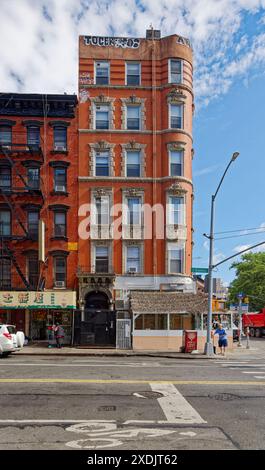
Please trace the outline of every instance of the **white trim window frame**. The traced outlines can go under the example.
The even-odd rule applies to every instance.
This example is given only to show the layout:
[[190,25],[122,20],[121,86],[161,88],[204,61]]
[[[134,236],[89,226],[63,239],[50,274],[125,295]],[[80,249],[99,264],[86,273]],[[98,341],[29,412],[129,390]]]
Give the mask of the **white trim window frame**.
[[[103,61],[99,60],[94,62],[94,84],[97,85],[102,85],[102,86],[111,84],[110,83],[110,63],[107,61]],[[97,71],[101,71],[100,70],[104,73],[98,75],[97,72]],[[107,69],[107,74],[105,74],[105,72]]]
[[127,178],[128,177],[132,177],[134,178],[142,176],[141,175],[141,150],[126,150],[125,172]]
[[108,150],[100,151],[96,150],[95,152],[94,150],[94,176],[99,177],[105,177],[110,176],[110,151]]
[[142,250],[140,245],[127,245],[126,248],[126,273],[131,273],[133,272],[139,274],[141,271],[141,254]]
[[178,150],[169,150],[169,176],[183,176],[184,174],[184,152],[183,148]]
[[[109,130],[110,128],[110,105],[106,104],[99,104],[95,103],[94,106],[94,130]],[[99,112],[102,115],[100,120],[98,118]],[[105,115],[105,119],[101,119],[103,118]]]
[[[175,58],[171,58],[169,59],[168,60],[168,83],[176,84],[180,84],[183,83],[183,62],[181,59]],[[176,63],[180,64],[180,71],[174,72],[172,72],[172,62],[176,62]],[[178,79],[174,80],[172,75],[174,74],[180,77],[178,81]]]
[[[127,104],[126,107],[126,130],[135,131],[140,131],[141,129],[141,124],[142,108],[141,104],[133,105]],[[129,121],[130,120],[131,127],[127,126]],[[136,110],[138,111],[138,116],[135,115],[137,114],[135,111]],[[138,122],[138,127],[137,124],[137,120]]]
[[185,243],[183,242],[168,242],[167,244],[167,248],[168,270],[168,274],[181,274],[184,272],[185,254]]
[[[126,62],[125,65],[125,85],[128,86],[141,86],[141,63],[139,62]],[[138,65],[138,74],[134,73],[128,74],[128,66],[131,66],[129,65],[134,66]],[[139,77],[138,83],[128,83],[128,76],[133,77]],[[133,79],[130,81],[133,82]]]
[[98,226],[107,225],[111,224],[110,223],[110,200],[109,196],[94,196],[94,210],[92,215],[93,219],[93,223]]
[[183,129],[184,127],[184,104],[182,103],[169,103],[169,129]]
[[[142,225],[142,198],[139,196],[127,196],[126,199],[126,224],[130,226],[134,226],[135,225],[139,226]],[[132,202],[134,201],[135,203]],[[135,202],[138,201],[140,202]],[[129,209],[131,208],[132,210]]]
[[110,255],[111,251],[109,245],[99,245],[95,244],[94,253],[94,259],[95,273],[106,273],[110,272]]
[[175,225],[180,225],[184,226],[185,225],[186,213],[185,198],[182,196],[177,196],[171,195],[169,196],[168,205],[168,212],[167,210],[168,218],[168,224]]

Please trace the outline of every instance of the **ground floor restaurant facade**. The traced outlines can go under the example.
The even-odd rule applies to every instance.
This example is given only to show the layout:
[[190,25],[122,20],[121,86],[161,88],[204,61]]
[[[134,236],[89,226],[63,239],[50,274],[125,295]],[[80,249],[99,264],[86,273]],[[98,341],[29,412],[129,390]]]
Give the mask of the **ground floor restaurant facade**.
[[73,314],[76,308],[76,291],[56,291],[52,290],[50,291],[36,292],[32,291],[24,292],[14,291],[6,292],[0,292],[0,323],[8,323],[16,325],[17,330],[22,330],[29,339],[33,342],[47,342],[53,344],[54,340],[52,327],[57,321],[63,326],[65,333],[65,344],[71,344],[72,338]]
[[[203,354],[206,340],[207,306],[207,297],[203,294],[189,294],[170,292],[153,292],[135,291],[131,293],[131,306],[133,326],[132,331],[132,344],[134,350],[147,350],[183,352],[185,347],[185,331],[196,332],[196,341],[197,345],[196,349]],[[232,350],[233,346],[233,337],[231,325],[231,317],[226,316],[227,324],[223,326],[227,327],[228,346],[228,350]],[[218,345],[218,338],[215,338],[215,345]]]

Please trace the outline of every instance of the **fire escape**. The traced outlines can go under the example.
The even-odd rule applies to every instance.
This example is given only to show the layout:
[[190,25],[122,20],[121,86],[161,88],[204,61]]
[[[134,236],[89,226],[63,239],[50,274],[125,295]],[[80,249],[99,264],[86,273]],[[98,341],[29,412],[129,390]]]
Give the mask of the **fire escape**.
[[[29,139],[26,133],[12,134],[11,141],[0,141],[0,170],[2,169],[0,176],[0,206],[4,215],[0,221],[0,290],[7,290],[11,289],[22,290],[36,290],[36,283],[30,282],[23,266],[21,266],[20,253],[24,245],[28,248],[37,250],[38,236],[38,222],[33,222],[30,226],[25,207],[31,206],[36,207],[40,210],[44,203],[43,186],[40,176],[40,169],[44,160],[40,139]],[[10,287],[4,280],[5,262],[10,263],[11,279],[13,279],[12,272],[16,272],[18,280],[17,284],[21,287],[13,286],[12,280]],[[41,287],[41,283],[39,278],[37,284],[39,290]],[[32,168],[29,173],[29,166],[32,161]],[[12,265],[15,270],[11,269]],[[31,170],[35,168],[35,172]]]

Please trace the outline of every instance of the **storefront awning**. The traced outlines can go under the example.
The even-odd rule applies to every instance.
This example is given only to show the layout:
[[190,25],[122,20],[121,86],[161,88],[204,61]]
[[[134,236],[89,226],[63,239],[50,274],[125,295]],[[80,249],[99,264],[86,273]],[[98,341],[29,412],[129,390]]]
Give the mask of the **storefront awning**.
[[201,294],[191,294],[172,292],[148,291],[131,291],[130,296],[130,301],[131,309],[134,314],[153,313],[181,313],[198,314],[207,313],[207,302],[208,300],[207,295]]

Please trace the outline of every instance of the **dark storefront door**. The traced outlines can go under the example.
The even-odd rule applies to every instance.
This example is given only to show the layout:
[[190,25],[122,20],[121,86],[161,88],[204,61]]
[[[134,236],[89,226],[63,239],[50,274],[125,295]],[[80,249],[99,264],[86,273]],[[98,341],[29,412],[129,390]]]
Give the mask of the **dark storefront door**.
[[84,321],[81,322],[80,341],[81,345],[102,346],[115,346],[116,336],[116,316],[114,311],[110,310],[109,301],[107,295],[101,292],[93,292],[87,295],[86,299],[84,315]]

